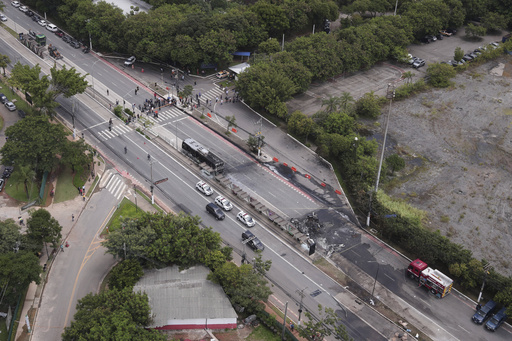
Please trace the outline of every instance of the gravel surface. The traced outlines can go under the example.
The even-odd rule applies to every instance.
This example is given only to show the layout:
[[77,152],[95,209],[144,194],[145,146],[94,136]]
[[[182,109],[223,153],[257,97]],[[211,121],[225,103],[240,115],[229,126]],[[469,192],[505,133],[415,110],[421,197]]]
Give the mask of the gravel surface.
[[[408,166],[395,181],[387,184],[386,191],[395,197],[404,199],[412,205],[428,212],[430,230],[438,230],[453,241],[462,244],[478,258],[485,258],[497,269],[512,275],[512,265],[510,261],[512,240],[512,227],[510,220],[512,213],[512,175],[512,136],[510,130],[512,122],[512,57],[507,56],[459,74],[454,80],[454,85],[447,89],[438,89],[426,92],[404,101],[393,103],[389,130],[391,139],[396,151],[408,160]],[[387,109],[379,120],[383,128]]]

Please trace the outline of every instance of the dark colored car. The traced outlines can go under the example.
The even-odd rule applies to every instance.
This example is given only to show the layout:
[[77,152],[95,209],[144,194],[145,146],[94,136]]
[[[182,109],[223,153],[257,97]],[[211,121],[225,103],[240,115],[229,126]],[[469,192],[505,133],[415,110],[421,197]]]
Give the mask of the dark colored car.
[[14,167],[12,166],[6,166],[3,171],[2,176],[2,178],[9,178],[12,173],[14,169]]
[[506,309],[504,306],[499,312],[492,316],[486,324],[485,327],[489,330],[494,332],[497,329],[506,321],[507,317],[506,313]]
[[69,43],[70,45],[76,49],[80,48],[81,46],[79,42],[75,40],[71,40]]
[[23,110],[19,109],[18,112],[18,116],[23,119],[24,118],[26,117],[26,114]]
[[489,301],[482,307],[479,305],[477,308],[477,312],[473,315],[472,320],[474,323],[478,324],[482,324],[486,321],[485,320],[489,318],[496,308],[497,305],[493,300]]
[[217,205],[213,203],[210,203],[206,205],[206,211],[211,214],[218,220],[222,220],[225,218],[225,214],[224,213]]
[[89,53],[90,52],[90,48],[87,46],[83,48],[82,51],[84,53]]
[[0,93],[0,102],[3,104],[5,104],[8,100],[6,96],[4,95],[6,94]]
[[258,250],[263,251],[265,247],[262,243],[251,231],[247,230],[246,231],[242,233],[242,241],[244,241],[249,240],[245,243],[254,250]]
[[34,14],[35,13],[30,10],[29,10],[25,12],[25,15],[30,16],[30,17],[34,15]]
[[72,39],[68,36],[64,35],[63,34],[62,39],[65,43],[69,43],[71,40]]
[[32,17],[32,20],[36,22],[40,20],[41,18],[36,14],[35,13]]
[[452,35],[456,35],[457,31],[458,30],[451,28],[449,28],[445,30],[447,33],[451,33]]
[[474,60],[473,59],[469,54],[465,54],[463,57],[463,61],[464,60],[467,62]]

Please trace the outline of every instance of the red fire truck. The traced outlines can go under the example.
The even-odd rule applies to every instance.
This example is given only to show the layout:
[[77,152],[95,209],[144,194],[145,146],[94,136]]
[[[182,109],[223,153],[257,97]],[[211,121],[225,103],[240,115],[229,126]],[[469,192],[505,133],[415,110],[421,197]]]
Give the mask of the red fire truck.
[[406,275],[418,281],[419,286],[424,286],[428,288],[432,294],[436,295],[438,298],[442,298],[446,296],[451,290],[453,285],[453,280],[439,271],[431,268],[424,262],[419,259],[416,259],[410,263],[406,271]]

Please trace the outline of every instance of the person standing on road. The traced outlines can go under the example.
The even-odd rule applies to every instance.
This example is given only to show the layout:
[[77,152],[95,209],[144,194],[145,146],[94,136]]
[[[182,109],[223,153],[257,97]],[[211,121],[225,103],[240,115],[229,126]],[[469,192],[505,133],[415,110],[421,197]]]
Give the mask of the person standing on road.
[[72,216],[72,222],[74,222],[74,218],[75,218],[73,213]]

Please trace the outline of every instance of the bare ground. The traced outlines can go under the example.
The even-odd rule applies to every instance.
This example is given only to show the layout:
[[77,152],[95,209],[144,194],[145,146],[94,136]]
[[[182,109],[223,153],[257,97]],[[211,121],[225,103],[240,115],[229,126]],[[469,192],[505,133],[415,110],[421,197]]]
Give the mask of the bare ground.
[[[512,175],[512,135],[510,130],[512,122],[512,57],[507,56],[468,70],[454,79],[454,86],[447,89],[436,89],[401,102],[393,103],[389,128],[389,135],[396,144],[394,150],[408,159],[408,165],[398,178],[387,185],[386,191],[395,197],[404,199],[414,206],[427,211],[431,230],[440,230],[442,234],[472,251],[475,257],[489,260],[494,267],[512,275],[511,251],[512,239],[512,225],[510,221],[512,214]],[[386,111],[379,121],[383,128]]]

